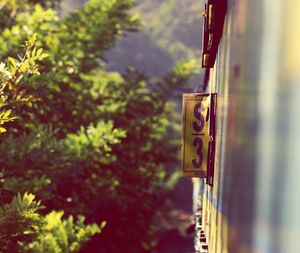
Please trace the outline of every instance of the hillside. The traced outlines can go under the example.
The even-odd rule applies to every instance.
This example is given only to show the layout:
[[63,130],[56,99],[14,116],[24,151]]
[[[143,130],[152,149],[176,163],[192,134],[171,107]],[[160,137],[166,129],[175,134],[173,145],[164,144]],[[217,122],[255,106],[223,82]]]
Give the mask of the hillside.
[[199,55],[201,46],[202,21],[201,12],[201,2],[196,0],[169,0],[163,1],[159,0],[155,1],[140,0],[136,9],[140,12],[142,17],[145,21],[144,29],[157,43],[161,47],[168,51],[174,58],[176,60],[184,59]]
[[140,15],[144,22],[142,31],[136,34],[128,34],[125,39],[121,40],[112,51],[108,54],[109,64],[109,69],[124,71],[128,65],[136,68],[152,76],[159,76],[163,74],[178,61],[187,59],[200,58],[201,42],[202,26],[201,9],[200,2],[195,0],[168,0],[164,1],[160,0],[151,1],[147,0],[139,0],[135,9]]
[[[140,32],[127,34],[125,38],[118,42],[115,48],[106,54],[107,64],[109,70],[117,70],[122,72],[129,66],[135,67],[150,76],[159,76],[163,74],[173,66],[177,61],[196,58],[200,62],[201,38],[202,30],[201,1],[195,0],[138,0],[136,8],[132,11],[138,12],[143,20],[143,27]],[[67,13],[80,6],[86,1],[84,0],[62,0],[62,14]]]

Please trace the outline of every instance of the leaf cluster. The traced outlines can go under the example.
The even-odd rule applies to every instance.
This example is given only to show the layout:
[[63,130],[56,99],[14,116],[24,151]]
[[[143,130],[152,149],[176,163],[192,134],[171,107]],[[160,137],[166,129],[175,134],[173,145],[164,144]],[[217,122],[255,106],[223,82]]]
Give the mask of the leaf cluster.
[[31,106],[33,102],[37,100],[34,95],[30,93],[30,88],[28,88],[27,82],[32,75],[39,75],[39,68],[38,63],[47,57],[47,53],[43,53],[43,48],[36,48],[36,35],[31,36],[25,43],[25,51],[23,55],[18,55],[16,59],[12,57],[7,57],[6,63],[2,62],[0,64],[0,134],[6,131],[4,123],[13,121],[18,117],[12,116],[12,110],[15,110],[21,104],[25,104]]
[[36,231],[35,231],[37,227],[43,225],[43,219],[41,215],[36,212],[41,208],[40,203],[34,200],[34,195],[26,193],[22,196],[19,194],[13,198],[12,202],[4,205],[0,207],[0,225],[1,229],[0,234],[0,252],[19,252],[18,245],[18,241],[24,241],[29,240],[32,236],[36,235]]
[[63,219],[64,212],[62,211],[57,212],[53,211],[45,216],[45,224],[37,229],[38,235],[37,239],[33,242],[23,245],[22,250],[27,253],[33,252],[38,253],[67,253],[78,252],[82,245],[93,235],[101,233],[101,231],[105,226],[105,222],[102,222],[100,226],[94,223],[87,225],[84,224],[85,218],[79,215],[75,221],[72,215],[65,219]]

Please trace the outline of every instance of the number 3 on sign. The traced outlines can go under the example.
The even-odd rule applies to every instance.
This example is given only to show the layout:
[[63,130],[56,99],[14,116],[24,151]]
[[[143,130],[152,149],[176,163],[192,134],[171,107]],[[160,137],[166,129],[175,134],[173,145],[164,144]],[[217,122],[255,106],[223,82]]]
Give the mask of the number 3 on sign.
[[193,159],[192,162],[194,168],[201,168],[203,161],[203,155],[202,151],[203,147],[203,142],[201,138],[200,137],[196,137],[193,142],[193,146],[196,146],[197,147],[197,151],[196,153],[198,156],[198,161],[197,159]]
[[182,175],[190,176],[205,177],[207,169],[208,142],[209,138],[208,116],[208,112],[210,105],[210,94],[203,94],[195,93],[193,94],[184,94],[183,99],[183,148],[182,171]]

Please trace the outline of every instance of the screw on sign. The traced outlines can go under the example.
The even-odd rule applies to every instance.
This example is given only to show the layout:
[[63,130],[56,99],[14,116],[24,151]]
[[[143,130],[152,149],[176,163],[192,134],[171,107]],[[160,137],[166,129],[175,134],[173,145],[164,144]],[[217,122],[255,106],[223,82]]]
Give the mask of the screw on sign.
[[194,93],[190,94],[183,94],[183,127],[182,144],[183,142],[182,153],[183,156],[182,161],[182,176],[202,177],[206,177],[207,173],[207,169],[208,153],[210,137],[209,130],[209,118],[210,101],[211,101],[209,93]]

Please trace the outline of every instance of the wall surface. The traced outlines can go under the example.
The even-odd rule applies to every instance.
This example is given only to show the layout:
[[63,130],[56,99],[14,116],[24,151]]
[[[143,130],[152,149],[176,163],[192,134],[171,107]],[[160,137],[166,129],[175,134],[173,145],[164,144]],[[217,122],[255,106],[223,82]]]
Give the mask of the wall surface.
[[300,2],[295,0],[228,0],[228,10],[222,38],[216,63],[211,72],[208,90],[212,92],[218,92],[217,139],[214,187],[205,186],[203,200],[202,222],[209,245],[209,253],[246,253],[250,252],[261,253],[300,253],[300,83]]

